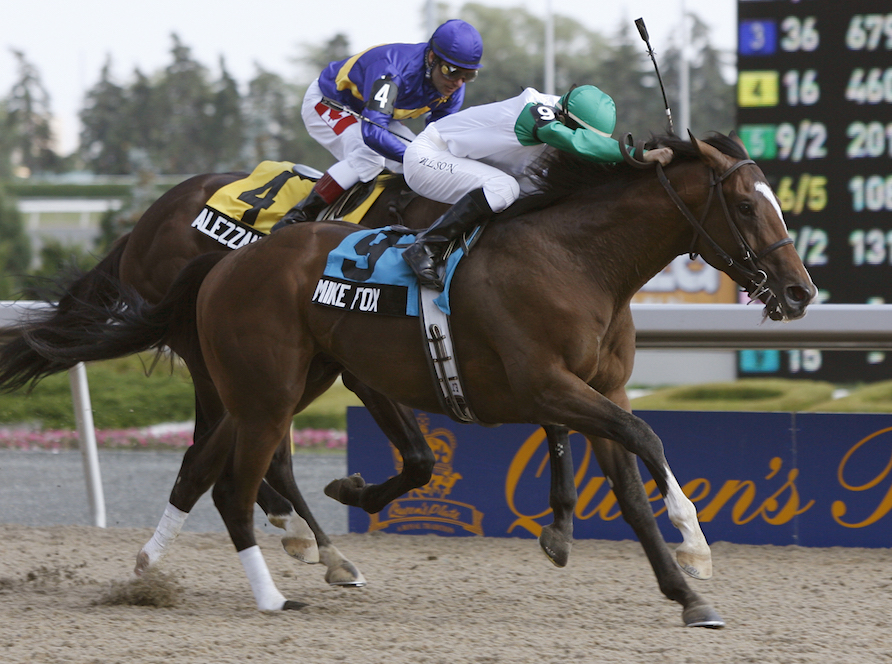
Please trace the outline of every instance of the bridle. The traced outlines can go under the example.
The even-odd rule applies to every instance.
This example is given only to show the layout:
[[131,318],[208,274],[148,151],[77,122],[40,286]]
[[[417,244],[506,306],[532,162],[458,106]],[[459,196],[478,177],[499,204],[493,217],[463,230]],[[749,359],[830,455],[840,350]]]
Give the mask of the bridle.
[[[650,168],[655,165],[658,179],[682,214],[694,229],[694,236],[688,253],[692,261],[700,253],[694,249],[698,240],[703,240],[726,265],[738,273],[742,280],[737,280],[746,290],[752,302],[767,294],[775,297],[780,307],[780,301],[767,285],[768,276],[764,269],[760,269],[760,262],[768,255],[774,251],[793,242],[790,237],[784,238],[757,252],[750,245],[743,236],[732,217],[721,184],[732,174],[745,165],[756,165],[752,159],[742,159],[720,174],[710,167],[709,193],[700,221],[696,218],[672,186],[661,165],[657,162],[641,162],[628,154],[628,142],[631,137],[627,134],[625,139],[620,142],[621,150],[626,161],[637,168]],[[729,229],[743,258],[739,260],[735,259],[716,242],[705,229],[704,225],[711,208],[714,197],[718,198]],[[635,150],[640,153],[644,143],[640,142]]]
[[[737,162],[722,174],[718,175],[714,169],[710,168],[710,177],[709,192],[701,220],[698,221],[674,189],[665,174],[662,166],[658,162],[656,167],[658,179],[683,215],[694,228],[695,233],[688,256],[693,260],[699,254],[694,248],[699,238],[706,242],[715,254],[731,268],[738,272],[749,285],[745,286],[751,300],[757,300],[766,293],[772,294],[767,284],[768,274],[759,267],[760,261],[777,249],[793,242],[789,236],[770,245],[757,253],[749,244],[732,218],[721,185],[723,181],[739,168],[745,165],[756,165],[752,159],[745,159]],[[704,224],[716,192],[722,208],[725,219],[743,258],[739,261],[730,256],[705,230]]]

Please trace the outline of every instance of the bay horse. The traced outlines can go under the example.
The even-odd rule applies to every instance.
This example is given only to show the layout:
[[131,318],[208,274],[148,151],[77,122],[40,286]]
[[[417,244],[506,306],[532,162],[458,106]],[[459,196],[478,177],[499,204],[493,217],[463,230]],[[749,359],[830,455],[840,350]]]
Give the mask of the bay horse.
[[[625,386],[632,370],[636,340],[630,306],[632,296],[679,254],[698,253],[766,304],[766,315],[781,321],[802,318],[817,291],[790,240],[778,202],[762,172],[735,138],[716,134],[705,141],[656,136],[652,144],[672,147],[676,158],[658,176],[620,164],[607,168],[560,153],[543,169],[543,193],[523,199],[490,222],[451,280],[450,297],[455,353],[469,406],[482,423],[528,422],[568,427],[585,435],[616,497],[622,513],[643,546],[663,594],[682,605],[685,625],[718,627],[724,624],[717,612],[689,586],[681,570],[712,563],[692,502],[684,495],[667,462],[660,439],[644,421],[632,414]],[[182,271],[164,299],[155,307],[136,302],[106,313],[112,324],[84,332],[80,346],[40,351],[100,360],[167,344],[175,337],[185,353],[201,356],[227,412],[210,434],[208,476],[216,476],[215,501],[242,562],[260,611],[295,607],[275,587],[253,533],[253,503],[267,468],[294,414],[311,402],[331,374],[344,369],[374,390],[399,403],[430,412],[444,412],[425,357],[425,342],[418,321],[408,317],[378,316],[313,304],[312,299],[332,250],[357,231],[340,223],[295,225],[232,254],[200,256]],[[420,484],[425,475],[417,449],[400,449],[404,461],[401,473],[379,485],[366,485],[359,475],[333,481],[325,490],[343,503],[373,511]],[[684,540],[672,555],[657,526],[637,468],[636,455],[652,475]]]
[[[28,323],[9,331],[14,336],[2,346],[0,389],[10,391],[34,384],[44,376],[71,368],[75,362],[55,362],[33,350],[40,343],[64,344],[71,331],[101,321],[103,308],[117,306],[121,299],[120,287],[133,288],[146,302],[157,303],[165,296],[179,271],[197,255],[231,250],[195,228],[194,221],[210,198],[221,188],[247,177],[247,172],[199,174],[180,183],[159,197],[141,216],[131,231],[118,239],[95,268],[60,285],[47,300],[53,304],[49,314],[34,316]],[[273,459],[256,499],[272,524],[285,530],[282,545],[290,555],[305,562],[322,562],[326,567],[325,580],[333,585],[356,586],[366,583],[360,571],[336,549],[308,508],[294,480],[289,436],[285,436]],[[189,366],[195,390],[195,412],[194,445],[187,450],[169,498],[170,506],[187,515],[204,491],[200,459],[211,428],[224,411],[214,387],[200,363]],[[407,196],[408,188],[400,175],[383,175],[384,189],[360,220],[361,225],[373,228],[396,222],[415,229],[428,227],[448,206],[419,196]],[[555,513],[554,523],[544,528],[539,542],[548,557],[558,566],[566,565],[572,541],[572,512],[576,497],[570,455],[556,460],[551,498]],[[396,404],[363,385],[346,372],[342,381],[358,396],[390,440],[409,439],[407,446],[420,449],[425,440],[410,408]],[[162,557],[176,535],[176,531],[164,538],[158,534],[138,553],[136,570],[139,574]],[[551,450],[567,445],[567,429],[548,426],[546,432]],[[178,352],[177,339],[171,339],[171,350]]]

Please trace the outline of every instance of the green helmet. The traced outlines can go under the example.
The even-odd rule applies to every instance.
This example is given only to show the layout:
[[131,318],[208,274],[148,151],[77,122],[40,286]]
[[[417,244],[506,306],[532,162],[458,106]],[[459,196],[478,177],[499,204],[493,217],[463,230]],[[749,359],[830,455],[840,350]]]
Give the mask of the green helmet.
[[573,122],[567,125],[572,127],[572,123],[610,137],[613,132],[616,124],[616,111],[615,104],[612,98],[595,86],[585,85],[573,88],[560,98],[560,108],[564,115]]

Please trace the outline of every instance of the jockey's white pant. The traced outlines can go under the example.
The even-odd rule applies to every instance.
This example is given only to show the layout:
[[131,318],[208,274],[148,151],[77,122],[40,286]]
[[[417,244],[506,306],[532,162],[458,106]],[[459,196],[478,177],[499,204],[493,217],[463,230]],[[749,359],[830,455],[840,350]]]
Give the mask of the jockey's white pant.
[[405,151],[403,164],[404,174],[408,185],[418,194],[436,201],[453,204],[470,191],[482,187],[487,201],[494,212],[500,212],[518,199],[521,188],[516,178],[502,170],[474,159],[455,156],[449,152],[447,145],[440,136],[435,124],[431,124],[412,141]]
[[[339,162],[328,169],[328,173],[342,188],[347,189],[358,181],[367,182],[373,179],[385,168],[393,172],[402,172],[402,164],[386,158],[365,144],[361,130],[361,121],[351,114],[331,109],[322,104],[323,96],[316,79],[308,88],[302,104],[301,114],[306,128],[311,137],[328,150]],[[401,123],[393,121],[389,127],[390,131],[404,136],[411,141],[415,134]]]

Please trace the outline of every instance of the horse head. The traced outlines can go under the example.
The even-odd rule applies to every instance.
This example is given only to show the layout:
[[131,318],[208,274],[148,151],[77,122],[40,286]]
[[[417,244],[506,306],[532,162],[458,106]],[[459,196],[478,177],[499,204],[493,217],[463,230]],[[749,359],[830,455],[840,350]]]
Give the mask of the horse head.
[[[750,159],[740,139],[733,134],[729,137],[718,137],[716,141],[701,141],[690,135],[691,142],[710,171],[710,189],[702,222],[696,219],[678,198],[675,202],[696,229],[691,253],[702,255],[707,262],[726,273],[748,292],[752,301],[760,301],[765,305],[764,314],[773,320],[794,320],[802,317],[817,291],[790,238],[778,199],[760,168]],[[678,197],[672,189],[669,194]]]

